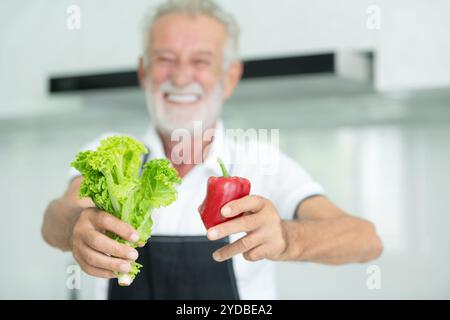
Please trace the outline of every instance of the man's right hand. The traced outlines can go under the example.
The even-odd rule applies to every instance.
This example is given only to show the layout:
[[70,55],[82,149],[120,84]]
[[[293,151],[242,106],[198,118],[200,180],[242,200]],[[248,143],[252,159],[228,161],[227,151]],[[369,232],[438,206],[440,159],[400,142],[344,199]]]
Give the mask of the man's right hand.
[[81,213],[73,228],[69,242],[74,257],[84,271],[90,275],[105,278],[115,278],[114,271],[126,273],[130,271],[130,260],[136,260],[138,256],[138,252],[134,249],[124,244],[122,244],[108,237],[105,233],[107,231],[113,232],[129,242],[135,242],[139,239],[139,235],[133,227],[110,214],[95,208],[86,208]]

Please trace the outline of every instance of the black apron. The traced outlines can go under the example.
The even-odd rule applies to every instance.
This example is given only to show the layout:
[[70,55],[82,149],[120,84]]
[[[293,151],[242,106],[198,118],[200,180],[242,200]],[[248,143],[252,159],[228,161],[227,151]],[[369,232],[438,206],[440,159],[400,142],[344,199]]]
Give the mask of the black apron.
[[[223,262],[217,262],[211,257],[214,251],[229,243],[229,238],[212,241],[205,236],[152,236],[144,248],[137,248],[139,255],[137,261],[143,266],[131,285],[126,287],[119,286],[116,278],[109,281],[108,298],[114,300],[121,299],[125,300],[132,299],[187,299],[201,299],[206,300],[215,299],[238,300],[239,296],[231,258]],[[147,153],[142,164],[147,161],[148,155]]]

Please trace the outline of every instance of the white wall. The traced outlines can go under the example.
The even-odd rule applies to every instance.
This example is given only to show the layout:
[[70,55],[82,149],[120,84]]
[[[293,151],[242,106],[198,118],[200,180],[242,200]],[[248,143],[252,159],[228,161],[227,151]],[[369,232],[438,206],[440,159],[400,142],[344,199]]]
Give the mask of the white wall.
[[376,67],[376,86],[382,90],[391,90],[438,87],[445,87],[450,86],[450,21],[449,17],[450,7],[450,0],[435,0],[431,1],[419,0],[383,0],[379,2],[382,9],[382,26],[379,37],[376,41],[378,60]]

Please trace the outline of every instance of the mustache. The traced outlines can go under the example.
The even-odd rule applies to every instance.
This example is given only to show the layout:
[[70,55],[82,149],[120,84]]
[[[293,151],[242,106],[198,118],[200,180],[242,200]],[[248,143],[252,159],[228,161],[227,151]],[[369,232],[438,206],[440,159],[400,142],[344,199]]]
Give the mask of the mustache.
[[192,94],[204,96],[204,90],[202,86],[198,83],[197,82],[193,82],[185,86],[181,87],[174,84],[169,80],[167,80],[162,83],[159,87],[158,91],[159,91],[164,94],[164,93],[177,94]]

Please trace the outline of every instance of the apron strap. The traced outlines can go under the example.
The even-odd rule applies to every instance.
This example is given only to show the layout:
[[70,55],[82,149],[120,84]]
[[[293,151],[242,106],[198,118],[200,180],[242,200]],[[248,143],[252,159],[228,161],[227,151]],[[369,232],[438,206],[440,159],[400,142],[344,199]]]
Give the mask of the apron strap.
[[149,152],[143,155],[142,164],[140,170],[140,176],[142,173],[142,171],[145,164],[148,161],[150,153],[151,152],[149,147],[146,145],[144,146],[146,147],[148,151]]

